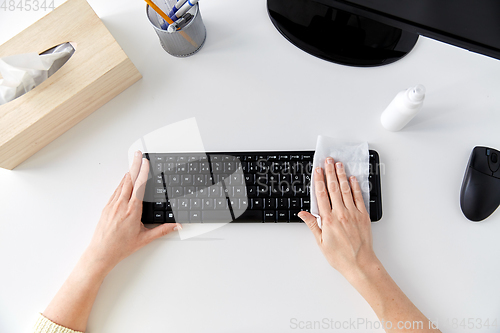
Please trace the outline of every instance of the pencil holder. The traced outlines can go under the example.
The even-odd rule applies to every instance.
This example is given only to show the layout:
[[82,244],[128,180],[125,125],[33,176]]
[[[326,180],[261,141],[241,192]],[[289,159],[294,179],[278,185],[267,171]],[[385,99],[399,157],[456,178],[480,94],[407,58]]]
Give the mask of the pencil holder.
[[[161,27],[166,28],[164,21],[161,18],[148,4],[146,8],[148,18],[159,38],[161,45],[166,52],[177,57],[188,57],[198,52],[204,44],[206,37],[206,29],[203,22],[199,8],[199,4],[197,2],[187,13],[188,19],[179,24],[180,29],[169,32]],[[172,7],[168,0],[166,3],[167,9],[166,13],[168,14]]]

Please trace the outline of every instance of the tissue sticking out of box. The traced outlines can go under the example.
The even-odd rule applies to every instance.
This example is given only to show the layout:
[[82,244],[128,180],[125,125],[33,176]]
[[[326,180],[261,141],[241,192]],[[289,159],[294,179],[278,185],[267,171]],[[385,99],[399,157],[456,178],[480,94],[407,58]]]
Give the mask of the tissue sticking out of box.
[[46,51],[39,55],[36,53],[30,53],[8,56],[0,58],[0,73],[3,79],[0,79],[0,105],[4,104],[17,98],[30,91],[44,81],[62,67],[74,53],[74,47],[68,42],[56,46]]

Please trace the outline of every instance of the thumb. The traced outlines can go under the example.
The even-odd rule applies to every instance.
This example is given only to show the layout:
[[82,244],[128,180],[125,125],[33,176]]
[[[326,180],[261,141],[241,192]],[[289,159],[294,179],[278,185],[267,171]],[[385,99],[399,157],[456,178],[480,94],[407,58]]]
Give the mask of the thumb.
[[147,234],[148,242],[150,242],[156,239],[166,235],[172,232],[177,230],[181,230],[182,228],[181,224],[177,223],[165,223],[147,231]]
[[304,211],[301,211],[297,216],[303,220],[305,222],[312,232],[318,244],[320,244],[322,232],[318,225],[316,217],[309,213]]

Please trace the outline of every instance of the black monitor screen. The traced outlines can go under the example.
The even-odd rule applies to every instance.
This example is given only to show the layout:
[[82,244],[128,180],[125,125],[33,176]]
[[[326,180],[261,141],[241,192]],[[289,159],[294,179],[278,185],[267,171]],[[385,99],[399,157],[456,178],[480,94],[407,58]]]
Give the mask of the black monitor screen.
[[384,65],[399,60],[411,51],[417,40],[419,34],[495,58],[500,59],[500,0],[267,0],[268,10],[271,20],[278,30],[291,42],[305,51],[323,59],[343,64],[358,66],[373,66]]
[[[409,29],[417,33],[445,41],[450,42],[449,38],[469,44],[494,49],[500,54],[500,0],[353,0],[343,1],[338,1],[358,5],[365,10],[394,19],[400,22],[400,28]],[[326,4],[330,1],[320,1]],[[466,48],[468,45],[458,45]]]

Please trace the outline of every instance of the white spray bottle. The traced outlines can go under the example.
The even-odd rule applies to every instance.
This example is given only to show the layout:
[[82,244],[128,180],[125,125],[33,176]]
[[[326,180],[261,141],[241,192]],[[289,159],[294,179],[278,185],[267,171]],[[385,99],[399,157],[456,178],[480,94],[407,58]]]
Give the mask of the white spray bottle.
[[420,84],[403,91],[399,92],[396,96],[384,111],[381,116],[381,124],[387,129],[391,131],[398,131],[408,124],[411,120],[419,111],[422,107],[425,96],[425,87]]

